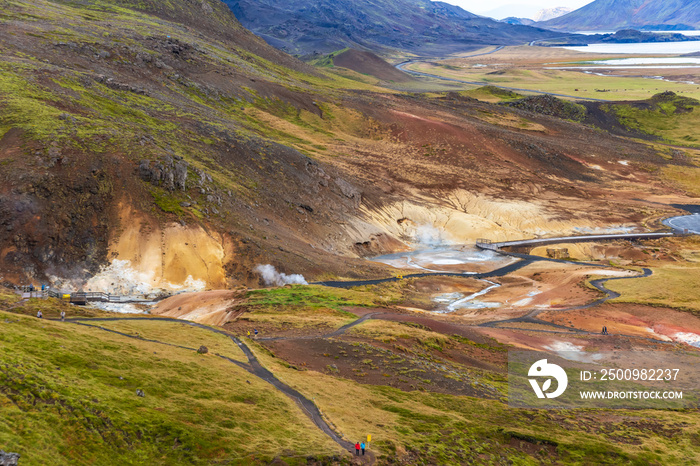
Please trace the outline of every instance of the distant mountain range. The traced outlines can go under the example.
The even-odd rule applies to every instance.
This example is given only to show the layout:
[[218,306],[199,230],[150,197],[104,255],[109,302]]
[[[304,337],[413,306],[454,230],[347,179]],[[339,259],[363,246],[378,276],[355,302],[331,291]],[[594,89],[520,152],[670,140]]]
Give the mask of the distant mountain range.
[[501,19],[498,21],[514,25],[533,25],[537,22],[545,21],[562,16],[571,12],[572,8],[562,7],[557,7],[555,8],[543,9],[538,11],[533,17],[533,19],[522,17],[511,16],[506,18]]
[[581,8],[563,16],[535,24],[538,26],[550,29],[573,31],[614,31],[631,28],[654,30],[671,30],[696,29],[700,28],[700,2],[696,0],[597,0]]
[[554,7],[556,8],[542,9],[536,14],[533,19],[536,22],[545,21],[557,18],[567,14],[573,11],[571,8],[565,7]]
[[348,47],[376,51],[399,50],[422,54],[442,54],[467,50],[479,45],[512,45],[555,37],[561,34],[539,28],[508,24],[475,15],[455,6],[446,3],[427,0],[224,0],[242,24],[263,38],[269,43],[292,54],[327,53]]

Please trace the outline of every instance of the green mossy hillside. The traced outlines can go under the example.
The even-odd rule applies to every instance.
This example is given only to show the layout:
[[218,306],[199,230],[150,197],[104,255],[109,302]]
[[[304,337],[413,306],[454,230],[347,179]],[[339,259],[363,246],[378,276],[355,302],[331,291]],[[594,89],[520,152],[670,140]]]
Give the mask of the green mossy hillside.
[[[216,356],[125,337],[93,328],[0,312],[0,442],[4,450],[21,453],[21,464],[85,465],[140,464],[210,464],[225,461],[229,464],[266,464],[283,451],[290,464],[306,463],[308,454],[328,455],[337,453],[337,446],[316,428],[291,400],[237,366]],[[226,342],[203,332],[193,334],[185,342],[176,335],[189,330],[166,322],[155,336],[177,344],[203,344],[215,347]],[[154,324],[150,323],[140,330],[145,337],[152,336]],[[229,339],[231,351],[239,351]],[[145,397],[135,395],[139,389],[144,391]]]

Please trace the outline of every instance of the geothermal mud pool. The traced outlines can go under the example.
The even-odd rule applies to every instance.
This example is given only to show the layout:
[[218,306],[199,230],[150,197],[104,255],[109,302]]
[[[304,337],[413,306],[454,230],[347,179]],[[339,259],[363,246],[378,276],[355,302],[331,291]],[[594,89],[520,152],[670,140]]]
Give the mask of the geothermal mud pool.
[[664,224],[673,228],[677,230],[684,231],[686,230],[690,233],[700,234],[700,214],[695,214],[670,218],[663,221]]
[[398,269],[406,269],[416,271],[462,273],[466,275],[479,273],[508,265],[514,260],[491,251],[480,250],[473,246],[446,246],[417,249],[413,251],[384,255],[376,257],[370,260],[389,265]]
[[[389,265],[398,269],[423,272],[440,273],[440,272],[461,273],[467,276],[488,271],[508,265],[515,260],[488,250],[481,250],[473,246],[444,245],[425,248],[412,251],[385,255],[373,258],[372,261]],[[463,309],[482,309],[499,307],[500,303],[480,301],[476,299],[499,287],[499,284],[486,280],[480,280],[488,285],[486,288],[468,295],[458,292],[439,294],[433,297],[433,301],[440,305],[435,313],[450,313]]]

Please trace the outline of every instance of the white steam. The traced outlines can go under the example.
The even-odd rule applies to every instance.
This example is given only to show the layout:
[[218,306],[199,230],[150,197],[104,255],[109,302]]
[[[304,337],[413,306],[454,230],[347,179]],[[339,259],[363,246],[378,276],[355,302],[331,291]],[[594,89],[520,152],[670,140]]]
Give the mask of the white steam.
[[444,231],[432,225],[425,224],[417,227],[413,236],[414,242],[424,246],[439,246],[444,244],[447,242],[444,236]]
[[297,274],[287,275],[288,274],[278,272],[275,267],[269,264],[264,265],[257,265],[254,270],[256,272],[260,274],[266,286],[282,286],[290,284],[308,285],[308,283],[301,274]]
[[206,287],[205,281],[193,279],[190,275],[183,284],[177,285],[156,278],[154,272],[147,273],[138,271],[132,268],[129,260],[115,260],[108,266],[103,267],[99,273],[88,280],[83,287],[84,291],[101,292],[127,296],[142,296],[162,293],[203,291]]

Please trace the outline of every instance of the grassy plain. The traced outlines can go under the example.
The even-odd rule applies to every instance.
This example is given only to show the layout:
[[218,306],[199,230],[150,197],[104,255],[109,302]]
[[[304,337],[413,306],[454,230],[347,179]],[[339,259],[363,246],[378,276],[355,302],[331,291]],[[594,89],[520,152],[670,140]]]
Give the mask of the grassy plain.
[[625,302],[657,305],[688,310],[700,315],[700,304],[697,291],[700,287],[700,265],[696,263],[673,262],[651,267],[653,271],[653,276],[640,280],[620,280],[608,282],[607,287],[612,290],[622,294],[621,298],[617,298],[614,302]]
[[[526,89],[568,95],[580,99],[635,100],[647,99],[657,93],[667,90],[675,92],[686,97],[700,98],[700,86],[682,82],[669,82],[642,77],[647,75],[671,74],[670,80],[689,81],[680,71],[658,70],[614,70],[609,73],[603,65],[593,70],[598,74],[583,73],[582,70],[564,70],[555,68],[585,66],[582,62],[593,60],[634,57],[636,55],[619,55],[582,53],[559,48],[523,46],[519,47],[507,47],[495,53],[476,57],[454,57],[434,62],[419,62],[409,65],[406,69],[462,80],[507,87]],[[492,49],[483,49],[482,53]],[[473,89],[475,85],[466,85]]]
[[330,288],[313,285],[306,286],[295,285],[284,287],[252,290],[247,293],[242,301],[237,304],[238,309],[246,311],[236,322],[235,331],[246,332],[256,328],[265,332],[284,329],[293,331],[314,329],[325,332],[339,328],[357,319],[356,315],[345,309],[357,307],[371,307],[382,303],[381,298],[376,294],[367,291]]
[[640,77],[597,76],[576,71],[546,69],[532,70],[512,68],[493,74],[493,70],[478,68],[462,68],[458,70],[426,63],[410,65],[409,69],[435,75],[479,83],[478,85],[494,85],[518,89],[517,92],[528,94],[528,90],[567,95],[577,99],[630,100],[640,100],[649,98],[655,94],[666,90],[675,92],[687,97],[700,98],[700,91],[697,86],[681,83],[661,82]]

